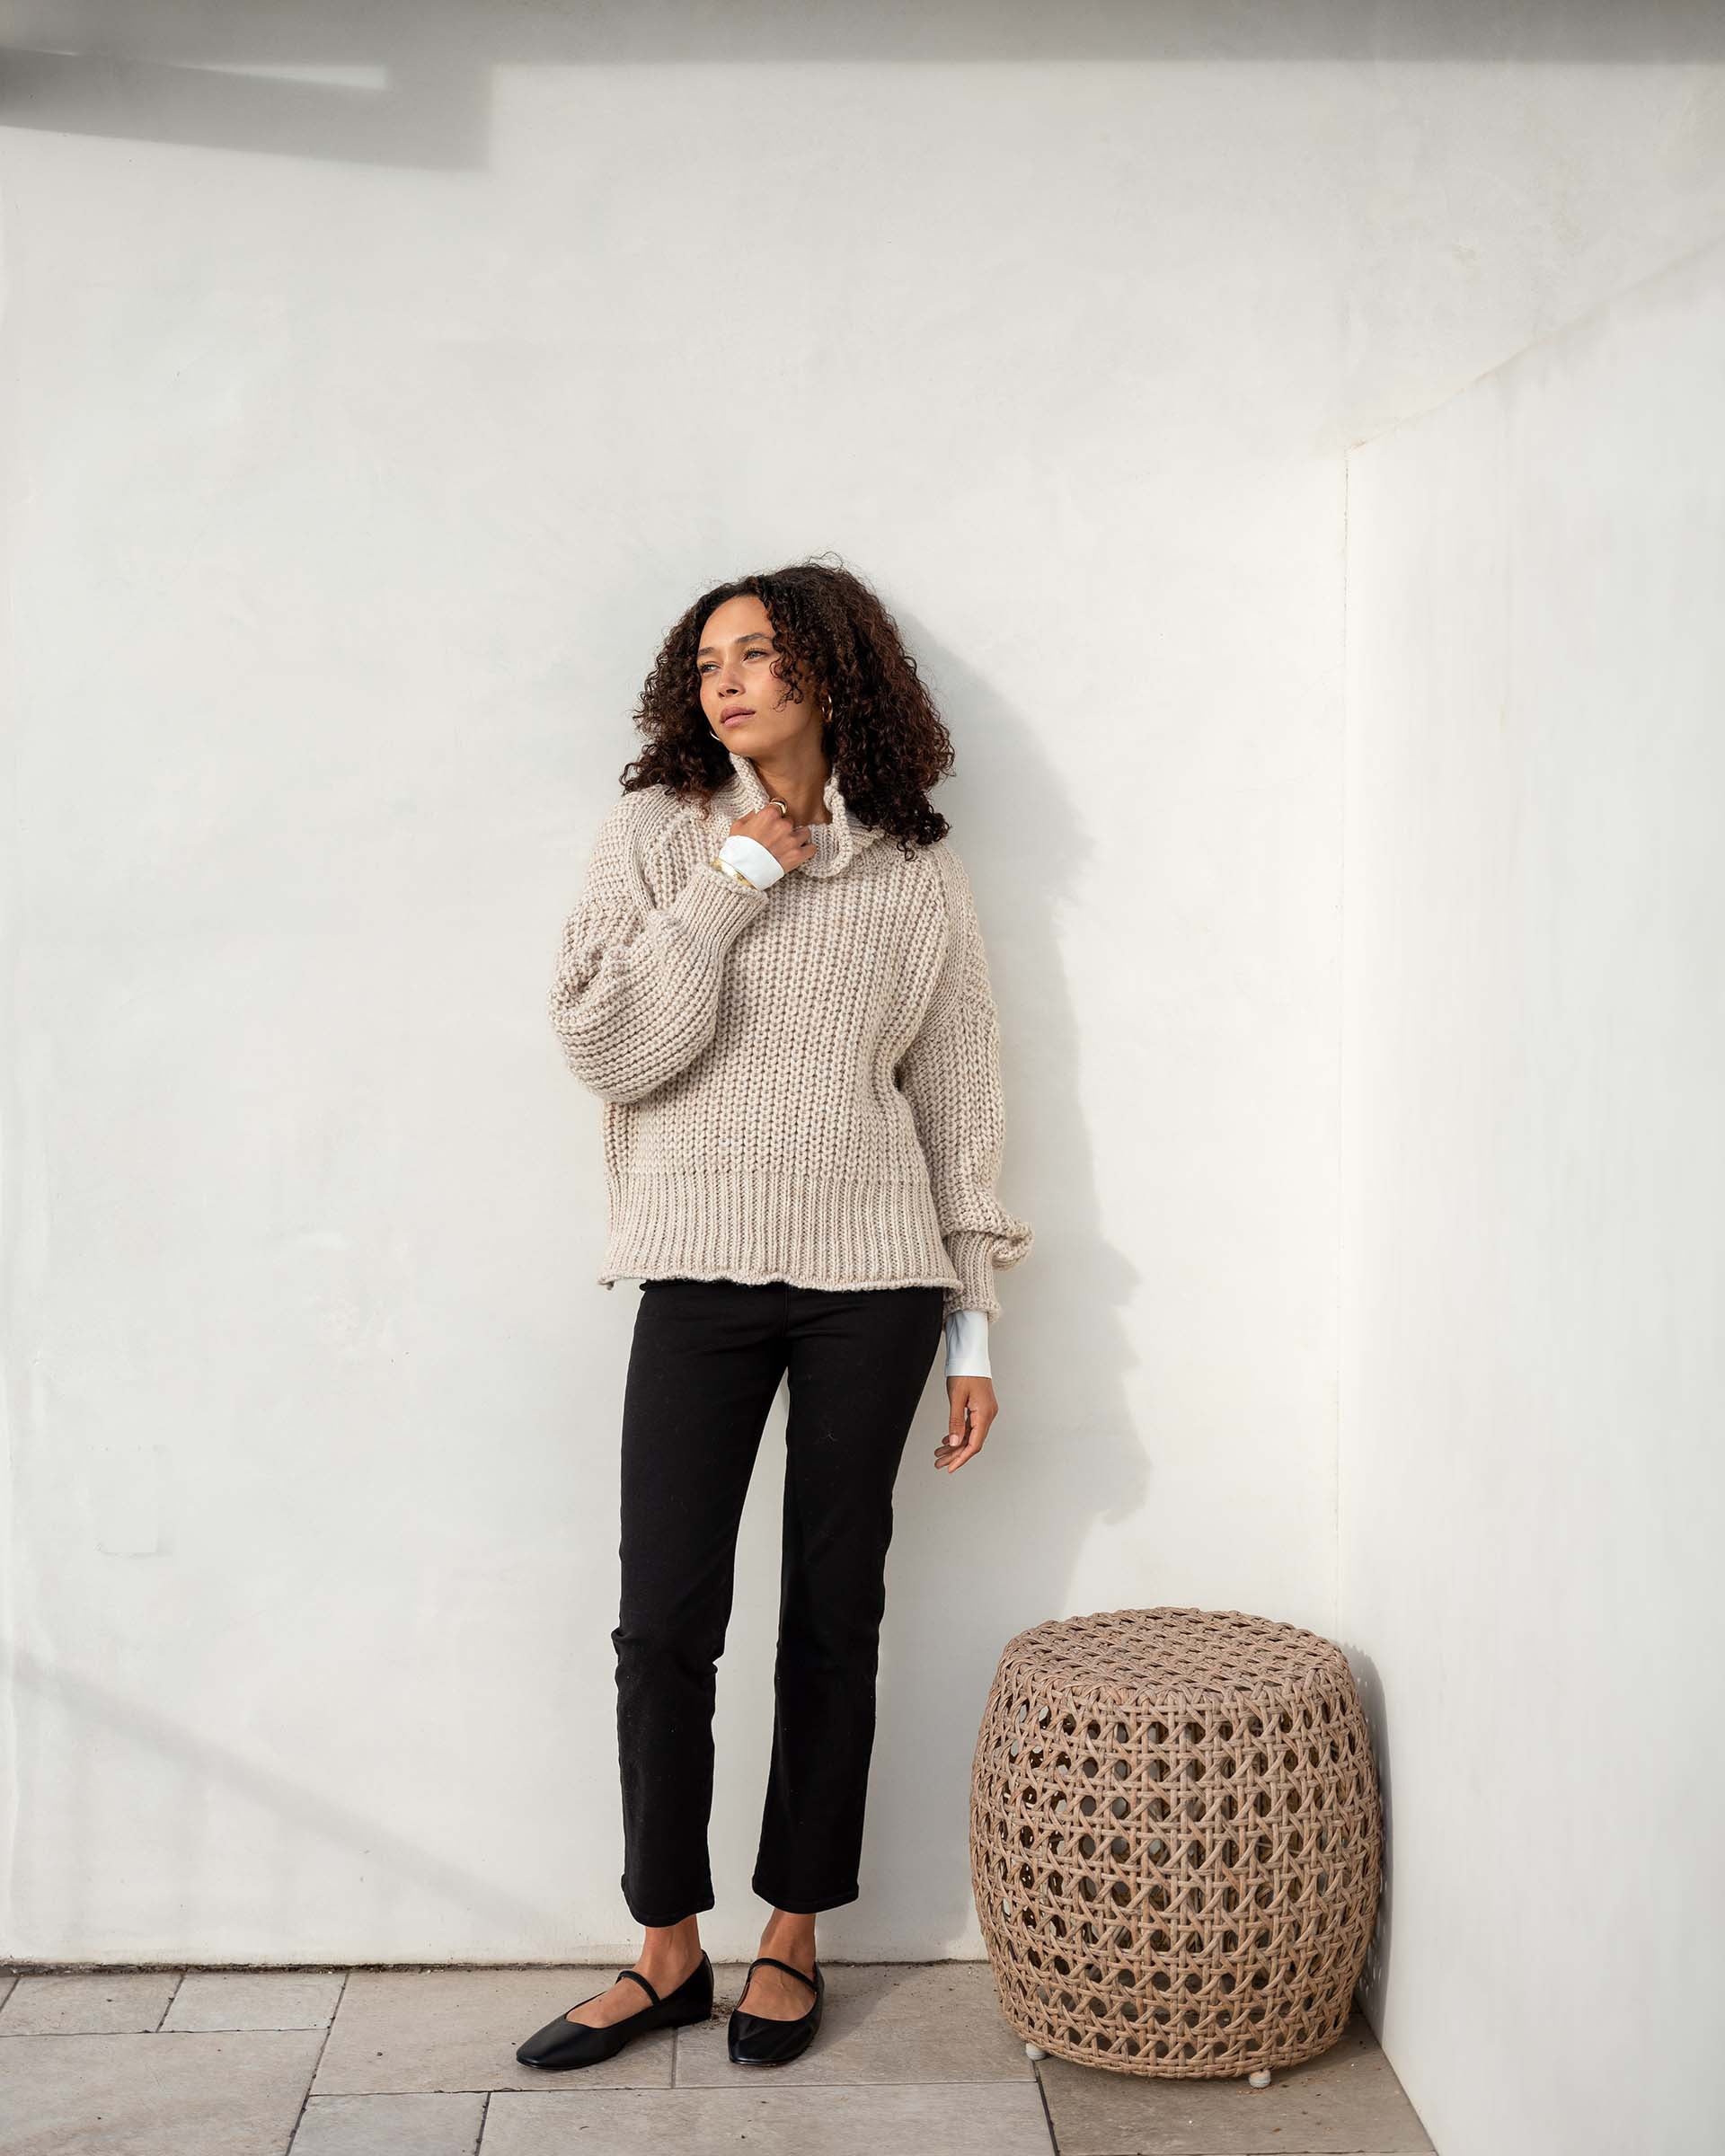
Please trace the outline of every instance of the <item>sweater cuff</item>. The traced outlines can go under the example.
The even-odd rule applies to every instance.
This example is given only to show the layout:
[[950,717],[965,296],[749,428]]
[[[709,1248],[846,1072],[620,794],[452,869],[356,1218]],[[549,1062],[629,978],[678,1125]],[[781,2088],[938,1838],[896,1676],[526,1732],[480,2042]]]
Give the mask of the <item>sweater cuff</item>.
[[946,1315],[962,1308],[984,1312],[991,1318],[1000,1312],[994,1285],[995,1247],[1000,1239],[992,1233],[972,1230],[955,1230],[945,1237],[946,1250],[960,1284],[957,1289],[948,1289],[945,1303]]
[[768,903],[765,893],[739,882],[703,859],[665,910],[689,929],[697,940],[715,943],[721,949],[728,947],[743,927]]

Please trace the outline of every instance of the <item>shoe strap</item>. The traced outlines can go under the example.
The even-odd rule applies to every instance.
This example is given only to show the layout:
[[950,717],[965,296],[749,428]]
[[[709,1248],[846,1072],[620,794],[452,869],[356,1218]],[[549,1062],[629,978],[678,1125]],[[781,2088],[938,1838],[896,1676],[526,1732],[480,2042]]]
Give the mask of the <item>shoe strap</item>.
[[751,1975],[755,1967],[765,1965],[774,1966],[799,1978],[812,1990],[818,1992],[818,1987],[814,1978],[787,1962],[764,1955],[756,1957],[750,1965]]
[[619,1971],[619,1979],[625,1977],[632,1978],[646,1990],[654,2005],[661,2003],[659,1995],[650,1981],[638,1972],[631,1968],[624,1968]]

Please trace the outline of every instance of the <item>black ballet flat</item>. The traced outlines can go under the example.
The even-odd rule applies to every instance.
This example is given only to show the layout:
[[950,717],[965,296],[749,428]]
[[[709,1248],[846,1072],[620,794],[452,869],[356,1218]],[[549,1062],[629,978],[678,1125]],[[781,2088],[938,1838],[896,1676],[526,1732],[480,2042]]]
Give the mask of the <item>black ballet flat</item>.
[[739,2007],[732,2010],[728,2026],[728,2051],[730,2063],[745,2064],[783,2064],[798,2056],[811,2042],[819,2027],[824,2005],[824,1978],[818,1959],[815,1963],[813,1978],[788,1963],[770,1956],[759,1956],[749,1966],[749,1975],[765,1963],[797,1977],[815,1992],[814,2002],[804,2015],[792,2020],[755,2015]]
[[619,1978],[631,1977],[648,1993],[650,2002],[637,2012],[603,2028],[571,2021],[565,2013],[530,2036],[518,2049],[516,2059],[523,2064],[555,2071],[584,2067],[611,2058],[636,2037],[657,2028],[697,2023],[711,2019],[713,1999],[713,1971],[705,1950],[696,1969],[673,1991],[662,1997],[640,1972],[627,1968],[618,1971]]

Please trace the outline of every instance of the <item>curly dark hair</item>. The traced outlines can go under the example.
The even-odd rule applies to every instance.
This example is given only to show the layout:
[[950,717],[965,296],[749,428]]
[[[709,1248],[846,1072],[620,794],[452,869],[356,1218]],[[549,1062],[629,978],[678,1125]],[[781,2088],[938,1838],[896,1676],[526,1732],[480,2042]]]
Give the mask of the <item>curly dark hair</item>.
[[899,841],[905,851],[944,838],[951,826],[928,801],[927,792],[954,764],[952,740],[889,612],[862,577],[818,559],[724,582],[703,593],[669,628],[643,685],[633,718],[648,744],[621,776],[625,792],[660,783],[680,796],[707,796],[732,774],[729,754],[712,730],[700,704],[696,656],[701,629],[716,607],[736,596],[754,595],[765,606],[781,649],[771,671],[789,685],[814,687],[829,700],[827,752],[848,809],[858,818]]

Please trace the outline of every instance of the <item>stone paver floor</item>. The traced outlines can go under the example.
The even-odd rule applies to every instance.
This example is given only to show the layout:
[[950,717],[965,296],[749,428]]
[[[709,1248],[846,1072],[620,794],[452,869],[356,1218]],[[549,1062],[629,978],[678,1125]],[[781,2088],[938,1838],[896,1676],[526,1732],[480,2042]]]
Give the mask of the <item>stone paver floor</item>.
[[717,1962],[714,2019],[700,2028],[651,2033],[599,2067],[552,2075],[518,2065],[514,2047],[531,2030],[606,1984],[618,1966],[243,1971],[215,1969],[0,1974],[0,2147],[12,2156],[546,2156],[553,2152],[748,2151],[748,2156],[1421,2156],[1432,2147],[1362,2016],[1331,2051],[1253,2090],[1243,2081],[1158,2081],[1029,2056],[1000,2015],[986,1963],[849,1965],[824,1960],[828,2000],[820,2035],[802,2058],[776,2070],[732,2067],[724,2052],[724,2023],[740,1992],[746,1963]]

